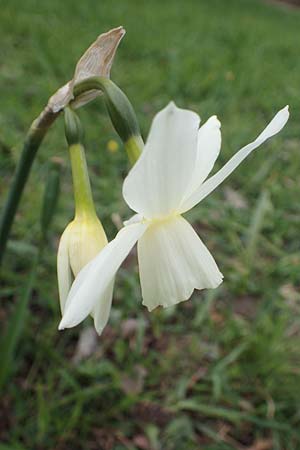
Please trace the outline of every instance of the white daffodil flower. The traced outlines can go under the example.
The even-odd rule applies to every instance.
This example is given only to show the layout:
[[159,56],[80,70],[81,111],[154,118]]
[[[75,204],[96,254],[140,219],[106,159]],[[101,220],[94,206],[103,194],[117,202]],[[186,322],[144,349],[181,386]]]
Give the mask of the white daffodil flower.
[[124,181],[123,196],[128,205],[137,213],[116,236],[77,276],[71,288],[59,330],[77,325],[99,304],[104,304],[106,300],[104,294],[120,266],[134,245],[138,241],[138,259],[143,303],[150,311],[160,305],[166,307],[188,299],[191,295],[194,289],[215,288],[222,283],[223,276],[219,270],[213,257],[190,225],[181,215],[201,201],[226,179],[241,162],[255,149],[283,128],[289,117],[288,106],[278,112],[273,119],[255,140],[241,149],[214,175],[206,180],[220,152],[221,142],[220,123],[215,115],[200,127],[200,117],[194,112],[178,108],[171,102],[167,107],[157,114],[153,121],[149,135],[142,154]]
[[[81,271],[108,243],[106,235],[101,223],[97,216],[92,194],[86,161],[84,145],[81,142],[83,133],[79,118],[73,110],[66,108],[65,113],[65,131],[68,144],[72,170],[73,187],[75,207],[75,217],[68,225],[64,231],[60,240],[57,258],[57,266],[58,284],[61,312],[63,316],[65,311],[66,301],[73,281]],[[100,335],[108,320],[111,306],[114,280],[111,280],[102,297],[103,301],[96,304],[89,312],[94,319],[94,323],[96,330]]]
[[[64,314],[66,301],[73,281],[78,274],[107,244],[107,238],[101,223],[95,214],[77,216],[65,229],[61,237],[58,250],[57,261],[57,270],[60,305],[62,315]],[[103,301],[97,303],[90,313],[93,317],[96,330],[100,334],[108,321],[111,305],[114,280],[111,280],[102,297]]]

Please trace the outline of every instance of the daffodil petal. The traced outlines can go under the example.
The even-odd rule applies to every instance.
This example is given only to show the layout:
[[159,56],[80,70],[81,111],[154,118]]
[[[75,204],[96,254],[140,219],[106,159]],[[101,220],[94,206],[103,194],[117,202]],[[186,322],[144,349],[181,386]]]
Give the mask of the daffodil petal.
[[73,278],[70,264],[69,255],[69,239],[68,226],[61,237],[58,250],[57,259],[57,268],[58,284],[59,294],[61,313],[63,314],[66,301],[72,284]]
[[124,222],[124,226],[126,226],[137,223],[141,222],[143,220],[143,216],[140,214],[134,214],[131,218],[125,221]]
[[197,137],[200,120],[199,116],[194,112],[178,108],[173,102],[157,114],[153,121],[148,138],[141,156],[129,173],[123,184],[123,196],[128,205],[135,211],[148,218],[164,216],[177,209],[185,193],[196,162],[197,152]]
[[227,178],[250,153],[266,141],[266,140],[280,132],[285,125],[289,117],[288,105],[286,107],[279,111],[255,141],[247,145],[237,152],[218,172],[206,181],[187,198],[182,204],[180,208],[181,213],[185,212],[193,207],[207,196]]
[[198,132],[197,149],[197,157],[195,167],[185,197],[186,198],[202,184],[211,171],[220,152],[221,144],[221,132],[220,130],[221,124],[216,116],[212,116],[201,126]]
[[104,248],[88,265],[88,267],[83,268],[83,274],[79,273],[74,282],[70,291],[65,307],[64,315],[58,329],[69,328],[75,326],[87,317],[94,309],[97,303],[103,301],[103,296],[114,277],[121,264],[127,256],[134,245],[147,228],[147,224],[139,223],[122,228],[115,238],[108,244]]
[[142,291],[143,303],[150,311],[160,305],[167,307],[188,299],[191,295],[194,289],[215,288],[222,282],[222,276],[212,256],[188,222],[183,217],[179,216],[150,226],[138,242],[138,255],[140,276]]
[[108,321],[110,313],[112,301],[114,284],[114,279],[109,285],[101,298],[101,301],[97,302],[92,312],[92,316],[94,320],[94,325],[98,335],[101,335],[103,330],[105,327]]

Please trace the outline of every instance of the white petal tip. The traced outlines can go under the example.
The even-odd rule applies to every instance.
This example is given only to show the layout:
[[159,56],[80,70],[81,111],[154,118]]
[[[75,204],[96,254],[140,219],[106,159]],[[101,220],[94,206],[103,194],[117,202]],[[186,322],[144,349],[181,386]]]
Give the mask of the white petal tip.
[[259,142],[259,145],[271,137],[276,135],[277,134],[283,129],[287,122],[289,118],[289,107],[288,105],[283,108],[284,109],[279,110],[272,120],[262,132],[258,137],[255,142]]
[[59,324],[58,329],[59,331],[60,329],[60,331],[65,329],[67,328],[71,328],[69,327],[73,326],[68,323],[67,322],[65,319],[65,318],[64,316]]
[[168,112],[171,112],[178,108],[174,101],[173,100],[169,102],[165,108]]
[[216,283],[215,285],[210,288],[212,289],[216,289],[223,283],[224,279],[224,277],[222,273],[220,273],[220,278]]
[[103,332],[104,328],[98,328],[98,330],[95,326],[95,330],[98,336],[102,336],[101,335]]
[[289,112],[289,105],[286,105],[283,109],[279,111],[275,117],[277,116],[278,123],[277,121],[278,130],[277,132],[281,131],[281,130],[285,125],[287,122],[289,118],[290,113]]
[[220,127],[221,129],[221,123],[217,116],[218,115],[214,115],[212,116],[208,119],[206,123],[208,124],[209,123],[213,123],[211,124],[215,126],[215,127],[219,129]]
[[65,327],[62,322],[64,321],[61,321],[58,327],[58,330],[61,331],[65,329]]
[[151,312],[159,306],[161,305],[150,306],[148,305],[143,301],[142,304],[144,306],[147,308],[148,312]]
[[284,109],[286,113],[287,117],[287,120],[289,118],[290,114],[289,109],[289,105],[287,105]]
[[286,116],[288,119],[289,115],[289,105],[286,105],[283,109],[279,111],[279,114]]

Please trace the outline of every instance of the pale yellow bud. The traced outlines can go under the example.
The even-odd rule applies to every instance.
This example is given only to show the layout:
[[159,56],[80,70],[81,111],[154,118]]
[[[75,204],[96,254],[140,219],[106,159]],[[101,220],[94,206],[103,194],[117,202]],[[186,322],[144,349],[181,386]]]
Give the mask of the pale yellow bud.
[[89,263],[103,248],[107,243],[107,239],[101,223],[95,214],[78,216],[67,226],[61,238],[58,251],[57,262],[58,283],[61,309],[63,313],[67,297],[72,283],[74,279],[85,265]]

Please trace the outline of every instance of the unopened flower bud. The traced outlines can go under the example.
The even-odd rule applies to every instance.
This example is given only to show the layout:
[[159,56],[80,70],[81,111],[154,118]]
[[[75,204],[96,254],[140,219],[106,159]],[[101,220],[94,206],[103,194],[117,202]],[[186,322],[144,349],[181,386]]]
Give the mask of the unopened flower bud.
[[[69,107],[65,109],[65,125],[66,137],[68,142],[72,169],[73,186],[75,206],[75,218],[66,228],[61,238],[58,251],[57,263],[58,281],[61,311],[64,312],[66,299],[68,295],[73,281],[79,273],[107,244],[107,239],[101,223],[97,216],[93,200],[85,156],[85,151],[82,142],[83,131],[79,118],[75,112]],[[102,328],[101,314],[94,317],[97,330],[100,332]],[[111,292],[108,292],[108,302],[111,301]]]
[[69,146],[71,146],[75,144],[82,143],[84,135],[83,127],[82,126],[78,116],[77,115],[70,107],[66,107],[64,111],[65,119],[65,135]]
[[68,295],[73,279],[77,276],[81,269],[95,257],[103,248],[107,243],[107,239],[101,223],[95,214],[77,217],[67,226],[61,238],[58,251],[57,262],[57,268],[60,303],[62,313],[63,313],[66,299]]

